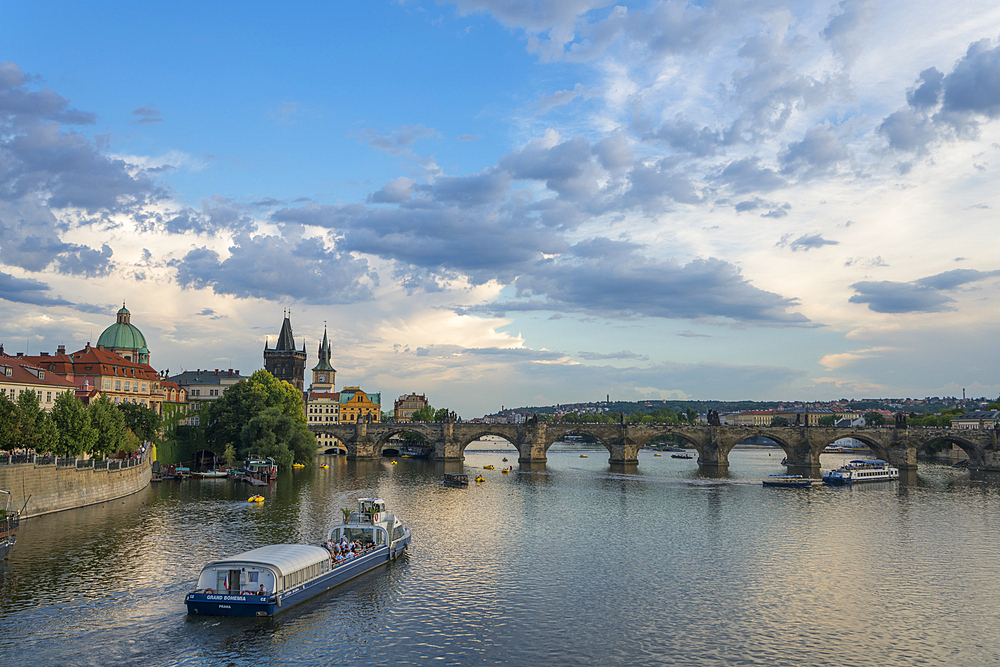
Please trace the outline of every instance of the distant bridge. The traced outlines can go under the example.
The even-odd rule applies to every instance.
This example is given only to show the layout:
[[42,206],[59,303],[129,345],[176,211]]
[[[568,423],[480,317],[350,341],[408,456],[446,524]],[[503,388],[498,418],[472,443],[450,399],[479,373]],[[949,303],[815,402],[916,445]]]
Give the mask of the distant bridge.
[[315,433],[327,433],[339,439],[346,446],[348,459],[378,459],[392,436],[406,432],[421,434],[433,449],[432,458],[443,461],[459,461],[464,459],[464,451],[473,442],[484,436],[498,436],[510,442],[518,451],[520,463],[545,462],[549,446],[569,435],[590,435],[610,451],[609,463],[634,464],[638,462],[638,452],[649,441],[667,436],[674,436],[683,440],[698,452],[698,465],[725,469],[729,464],[729,454],[737,444],[756,436],[768,438],[781,447],[790,469],[813,470],[820,468],[820,455],[827,446],[842,438],[853,438],[867,445],[876,456],[903,470],[916,470],[917,451],[932,443],[953,443],[965,451],[970,460],[970,469],[1000,471],[1000,449],[997,442],[997,431],[992,429],[838,427],[698,425],[676,424],[579,424],[549,423],[530,420],[523,424],[445,423],[408,423],[311,424],[308,428]]

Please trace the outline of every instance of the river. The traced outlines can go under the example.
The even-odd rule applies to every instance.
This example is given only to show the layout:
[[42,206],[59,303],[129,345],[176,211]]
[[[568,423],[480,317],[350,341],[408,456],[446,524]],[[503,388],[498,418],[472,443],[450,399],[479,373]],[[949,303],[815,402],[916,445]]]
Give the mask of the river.
[[[607,452],[592,446],[556,443],[545,466],[520,470],[514,448],[502,443],[475,443],[463,462],[467,473],[483,472],[487,482],[456,489],[441,486],[442,473],[463,467],[408,458],[354,463],[332,456],[319,458],[330,467],[282,471],[263,504],[248,503],[249,486],[224,480],[162,482],[123,500],[25,520],[12,556],[0,566],[0,665],[620,665],[983,665],[1000,663],[1000,557],[1000,484],[943,465],[923,463],[917,475],[904,481],[808,489],[763,488],[761,478],[782,471],[780,450],[736,449],[723,476],[701,475],[695,462],[641,451],[638,467],[609,466]],[[357,497],[378,495],[411,527],[415,541],[404,558],[269,619],[186,616],[184,600],[204,562],[274,542],[317,542]],[[824,469],[850,457],[823,454]],[[512,474],[500,474],[504,456],[515,466]]]

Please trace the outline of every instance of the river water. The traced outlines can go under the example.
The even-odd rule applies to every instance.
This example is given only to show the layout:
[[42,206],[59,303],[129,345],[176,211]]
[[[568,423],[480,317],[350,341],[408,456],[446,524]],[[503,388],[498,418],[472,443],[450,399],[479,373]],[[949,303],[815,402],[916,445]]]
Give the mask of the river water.
[[[320,456],[331,467],[283,471],[261,505],[246,502],[250,487],[225,480],[162,482],[126,499],[24,521],[12,556],[0,566],[0,665],[707,665],[1000,665],[1000,540],[1000,484],[943,465],[923,464],[914,479],[849,487],[763,488],[761,478],[782,471],[780,450],[736,449],[727,475],[701,475],[695,462],[640,452],[638,467],[609,466],[605,449],[556,443],[545,466],[519,470],[514,449],[503,443],[474,443],[487,449],[466,452],[465,472],[482,471],[487,482],[462,489],[442,487],[442,474],[464,466],[409,459],[356,462]],[[381,496],[413,531],[414,545],[402,559],[269,619],[187,617],[183,598],[205,562],[274,542],[317,542],[356,497]],[[824,454],[824,469],[849,457]],[[515,466],[512,474],[500,474],[504,456]]]

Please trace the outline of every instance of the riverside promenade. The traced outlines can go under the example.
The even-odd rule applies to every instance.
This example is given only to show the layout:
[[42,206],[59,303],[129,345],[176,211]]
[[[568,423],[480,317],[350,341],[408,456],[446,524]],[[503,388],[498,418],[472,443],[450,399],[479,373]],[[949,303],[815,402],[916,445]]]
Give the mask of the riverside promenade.
[[11,508],[18,511],[24,506],[23,519],[104,502],[128,496],[140,491],[150,484],[152,469],[150,452],[146,451],[141,459],[132,459],[95,461],[91,459],[63,458],[29,455],[0,455],[0,488],[11,492]]

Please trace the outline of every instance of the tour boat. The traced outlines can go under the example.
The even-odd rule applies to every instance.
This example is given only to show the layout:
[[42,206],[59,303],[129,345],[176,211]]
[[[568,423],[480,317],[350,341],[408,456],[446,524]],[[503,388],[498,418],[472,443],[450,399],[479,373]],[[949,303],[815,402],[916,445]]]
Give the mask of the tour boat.
[[[270,616],[393,560],[409,546],[411,533],[396,516],[386,511],[385,502],[379,498],[363,498],[358,500],[358,510],[350,513],[346,521],[328,531],[326,546],[299,544],[279,544],[262,547],[207,564],[202,570],[194,590],[186,595],[188,614],[222,616]],[[345,558],[333,547],[343,539],[363,546],[353,557]]]
[[20,513],[16,510],[12,512],[10,507],[11,501],[11,492],[4,490],[0,490],[0,494],[6,495],[6,501],[4,506],[0,511],[0,545],[0,560],[6,559],[16,542],[16,534],[19,528],[20,517]]
[[468,475],[459,473],[445,473],[442,483],[446,486],[458,487],[467,486],[469,485]]
[[762,481],[763,486],[803,488],[808,488],[821,483],[821,481],[799,475],[771,475]]
[[273,481],[277,479],[278,467],[274,459],[270,457],[264,458],[250,456],[244,464],[244,471],[252,477],[269,481]]
[[871,482],[895,480],[899,478],[899,470],[881,459],[871,459],[867,460],[853,460],[837,469],[829,471],[823,476],[823,482],[827,484],[849,484],[857,482]]
[[673,454],[672,453],[671,458],[680,459],[691,459],[694,457],[690,454],[688,453],[684,453],[682,454]]

